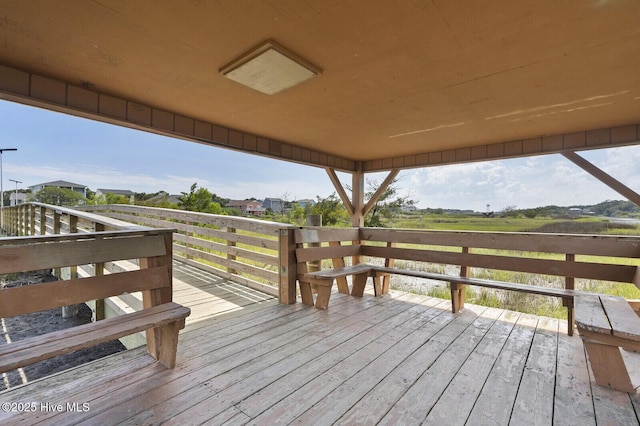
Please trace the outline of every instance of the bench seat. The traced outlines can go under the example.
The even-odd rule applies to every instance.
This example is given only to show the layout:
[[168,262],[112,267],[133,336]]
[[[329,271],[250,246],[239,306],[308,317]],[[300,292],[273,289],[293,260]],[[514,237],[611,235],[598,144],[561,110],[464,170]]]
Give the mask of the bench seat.
[[86,324],[68,329],[37,336],[0,346],[0,372],[5,372],[44,360],[142,331],[156,328],[160,330],[157,344],[158,354],[151,354],[168,368],[173,368],[175,364],[178,334],[179,330],[184,328],[185,319],[190,313],[190,309],[173,302],[169,302],[128,314]]
[[[329,301],[332,286],[335,280],[349,276],[353,276],[351,296],[363,297],[366,280],[372,273],[375,267],[368,264],[357,264],[359,265],[348,266],[300,274],[298,276],[301,293],[303,303],[313,305],[313,297],[311,288],[311,284],[317,285],[317,295],[315,303],[316,308],[327,309]],[[338,285],[339,292],[348,294],[349,292],[347,285],[339,280]],[[379,289],[375,294],[379,296]]]
[[[568,308],[568,324],[573,324],[573,312],[574,298],[578,292],[574,290],[500,281],[436,273],[414,270],[385,267],[375,267],[375,274],[394,274],[441,281],[450,283],[452,299],[452,309],[454,313],[459,311],[464,305],[464,286],[469,285],[495,289],[513,291],[553,297],[561,298],[564,306]],[[568,329],[568,335],[573,335],[573,330],[571,326]]]
[[605,295],[576,295],[575,307],[576,311],[575,321],[586,350],[596,382],[599,385],[626,392],[635,393],[635,388],[632,383],[620,349],[640,352],[640,318],[627,301],[621,297]]
[[504,290],[510,290],[535,294],[569,299],[573,299],[577,293],[575,290],[563,289],[516,283],[507,282],[442,274],[413,270],[393,268],[378,267],[374,267],[376,273],[382,273],[395,274],[415,277],[456,283],[460,284],[471,285]]

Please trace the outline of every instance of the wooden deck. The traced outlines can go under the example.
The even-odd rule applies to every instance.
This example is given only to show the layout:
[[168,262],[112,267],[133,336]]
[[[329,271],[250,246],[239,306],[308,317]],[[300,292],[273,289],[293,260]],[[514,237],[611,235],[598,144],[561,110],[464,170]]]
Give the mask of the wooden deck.
[[260,425],[301,424],[376,424],[493,425],[520,424],[639,425],[640,400],[637,396],[601,388],[593,384],[580,337],[567,337],[565,322],[503,310],[470,305],[459,314],[451,314],[449,301],[397,292],[376,299],[369,293],[362,299],[334,293],[327,312],[303,305],[279,305],[276,300],[193,268],[175,265],[175,300],[191,307],[193,314],[180,337],[177,368],[170,371],[152,361],[142,349],[128,351],[1,393],[0,403],[32,404],[33,412],[20,413],[0,411],[1,424],[173,424],[256,424]]

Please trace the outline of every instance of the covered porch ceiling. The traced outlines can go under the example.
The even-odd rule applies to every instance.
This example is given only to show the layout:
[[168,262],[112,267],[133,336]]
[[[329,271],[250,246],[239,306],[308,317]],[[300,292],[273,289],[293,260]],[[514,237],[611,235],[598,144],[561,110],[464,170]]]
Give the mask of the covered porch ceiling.
[[[368,172],[636,144],[640,137],[640,15],[638,0],[575,0],[371,1],[233,1],[69,0],[62,3],[45,0],[3,1],[0,17],[0,98],[11,100],[204,143],[295,162],[349,172]],[[271,96],[241,85],[218,72],[228,64],[265,40],[273,40],[319,69],[318,75]]]

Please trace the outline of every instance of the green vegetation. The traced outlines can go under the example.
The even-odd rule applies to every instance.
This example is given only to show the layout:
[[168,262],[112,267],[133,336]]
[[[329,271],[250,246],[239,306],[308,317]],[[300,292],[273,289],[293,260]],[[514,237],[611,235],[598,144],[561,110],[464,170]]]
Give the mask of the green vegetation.
[[81,194],[68,188],[46,187],[31,196],[29,200],[59,206],[73,206],[85,204],[89,201]]

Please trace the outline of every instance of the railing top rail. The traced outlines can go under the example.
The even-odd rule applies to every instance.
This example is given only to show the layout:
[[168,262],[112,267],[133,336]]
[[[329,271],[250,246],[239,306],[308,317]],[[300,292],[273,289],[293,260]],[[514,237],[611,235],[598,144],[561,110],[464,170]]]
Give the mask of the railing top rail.
[[26,236],[12,237],[6,237],[0,238],[0,246],[5,246],[36,243],[47,242],[59,242],[97,239],[116,238],[133,237],[146,235],[150,236],[159,235],[170,233],[174,233],[176,229],[162,228],[154,228],[138,227],[134,229],[112,231],[86,232],[63,234]]
[[107,204],[103,205],[81,206],[82,211],[101,210],[111,210],[142,214],[151,214],[177,220],[221,226],[252,230],[254,228],[258,228],[264,232],[276,232],[281,229],[296,228],[296,226],[289,224],[235,216],[221,215],[165,208],[127,205],[123,204]]
[[39,207],[45,207],[46,209],[54,211],[61,214],[72,215],[86,220],[104,225],[112,228],[121,229],[139,230],[150,229],[150,228],[132,224],[127,222],[106,217],[101,215],[89,213],[78,209],[66,207],[52,205],[36,202],[31,202],[30,204]]
[[640,258],[640,236],[630,236],[579,234],[561,234],[518,232],[447,231],[441,230],[403,230],[379,228],[360,228],[360,238],[364,241],[378,241],[412,244],[435,245],[477,248],[556,253],[563,253],[608,256],[615,256]]

